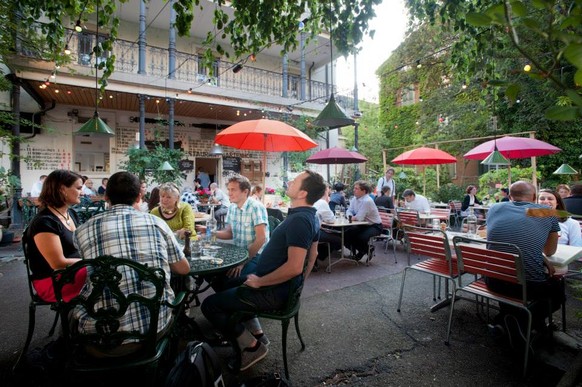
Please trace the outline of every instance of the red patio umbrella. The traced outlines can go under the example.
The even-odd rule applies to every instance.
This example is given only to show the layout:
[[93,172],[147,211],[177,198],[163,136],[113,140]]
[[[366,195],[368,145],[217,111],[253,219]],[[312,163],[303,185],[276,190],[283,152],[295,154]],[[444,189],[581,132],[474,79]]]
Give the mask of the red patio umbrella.
[[[243,150],[254,150],[263,151],[263,170],[266,170],[266,152],[303,151],[316,147],[317,143],[304,133],[297,129],[281,121],[265,119],[241,121],[219,132],[215,138],[215,143]],[[265,187],[265,175],[263,172],[263,187]]]
[[[392,160],[393,163],[407,165],[434,165],[454,163],[457,162],[456,158],[448,153],[438,149],[425,147],[421,147],[403,153]],[[426,183],[425,171],[423,168],[423,193],[425,193]]]
[[[506,136],[485,142],[465,153],[464,157],[468,159],[483,160],[489,156],[494,150],[496,145],[498,151],[504,156],[509,159],[535,157],[553,154],[561,151],[561,149],[550,144],[534,138]],[[535,185],[537,185],[536,169],[536,163],[532,162],[532,179]],[[511,184],[511,168],[509,165],[509,184]]]
[[341,164],[362,163],[367,161],[367,158],[357,152],[352,152],[340,147],[334,147],[326,149],[317,152],[312,155],[306,160],[308,163],[321,164]]

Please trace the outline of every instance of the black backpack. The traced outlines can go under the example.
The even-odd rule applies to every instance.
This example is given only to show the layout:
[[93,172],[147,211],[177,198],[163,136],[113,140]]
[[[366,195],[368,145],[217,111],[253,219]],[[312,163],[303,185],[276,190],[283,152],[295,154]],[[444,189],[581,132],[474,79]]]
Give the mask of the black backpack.
[[165,387],[186,387],[190,386],[203,387],[225,387],[222,372],[221,365],[217,355],[210,345],[204,342],[196,341],[191,341],[187,346],[185,350],[179,354],[173,367],[166,378]]

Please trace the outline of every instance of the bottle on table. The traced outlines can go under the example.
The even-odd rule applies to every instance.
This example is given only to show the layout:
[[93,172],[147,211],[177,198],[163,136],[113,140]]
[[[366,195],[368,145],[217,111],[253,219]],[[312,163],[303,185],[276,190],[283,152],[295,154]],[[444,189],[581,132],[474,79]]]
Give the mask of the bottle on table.
[[206,236],[209,241],[213,243],[216,241],[217,222],[214,215],[214,206],[211,206],[210,217],[207,221],[206,224]]
[[190,260],[192,256],[191,247],[190,241],[191,233],[190,231],[185,231],[184,234],[184,247],[183,251],[185,256],[188,260]]
[[477,231],[477,218],[475,214],[474,215],[474,211],[473,207],[469,207],[469,214],[466,219],[467,227],[467,233],[470,235],[476,235]]

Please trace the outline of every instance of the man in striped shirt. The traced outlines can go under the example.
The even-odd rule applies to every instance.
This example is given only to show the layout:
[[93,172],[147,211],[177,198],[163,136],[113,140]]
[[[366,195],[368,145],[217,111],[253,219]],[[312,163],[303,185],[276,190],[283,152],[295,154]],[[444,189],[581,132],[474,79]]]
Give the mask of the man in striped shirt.
[[[515,244],[521,251],[525,268],[528,299],[535,300],[550,296],[552,301],[552,311],[560,306],[563,293],[557,281],[552,278],[554,268],[545,257],[554,254],[557,248],[559,227],[558,219],[554,217],[532,217],[526,215],[526,209],[531,208],[548,208],[536,203],[536,191],[534,186],[528,182],[518,181],[511,185],[509,195],[511,200],[493,205],[487,215],[487,240]],[[491,290],[510,296],[521,297],[521,286],[492,278],[486,278],[487,284]],[[505,315],[510,314],[516,317],[524,327],[525,316],[522,311],[502,304],[500,310],[500,316],[496,318],[497,323],[502,323],[501,316],[507,322]],[[547,314],[547,305],[540,305],[539,309],[533,311],[533,328],[544,329],[544,320]]]

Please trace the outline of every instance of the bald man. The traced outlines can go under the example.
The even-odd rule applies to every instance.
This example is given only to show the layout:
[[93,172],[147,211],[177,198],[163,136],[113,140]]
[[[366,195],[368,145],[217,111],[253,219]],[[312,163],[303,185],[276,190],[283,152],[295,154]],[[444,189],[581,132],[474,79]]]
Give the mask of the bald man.
[[[553,217],[531,217],[526,215],[526,209],[531,208],[548,208],[536,203],[536,188],[531,184],[524,181],[518,181],[511,185],[509,192],[510,201],[496,204],[491,207],[487,215],[487,237],[490,241],[510,243],[514,244],[521,250],[525,267],[528,299],[533,300],[551,296],[552,304],[552,311],[557,310],[563,297],[558,281],[553,278],[554,269],[545,256],[553,255],[557,249],[559,226],[557,218]],[[520,323],[523,333],[525,326],[525,314],[519,309],[502,305],[500,309],[500,315],[496,317],[496,322],[503,325],[514,325],[508,327],[510,332],[518,332],[516,322]],[[486,282],[491,290],[510,296],[521,297],[521,287],[513,284],[491,278],[486,278]],[[539,309],[533,311],[533,327],[539,331],[545,329],[545,319],[547,315],[547,304],[541,303]],[[504,318],[508,314],[517,318]],[[512,335],[512,343],[516,340]]]

